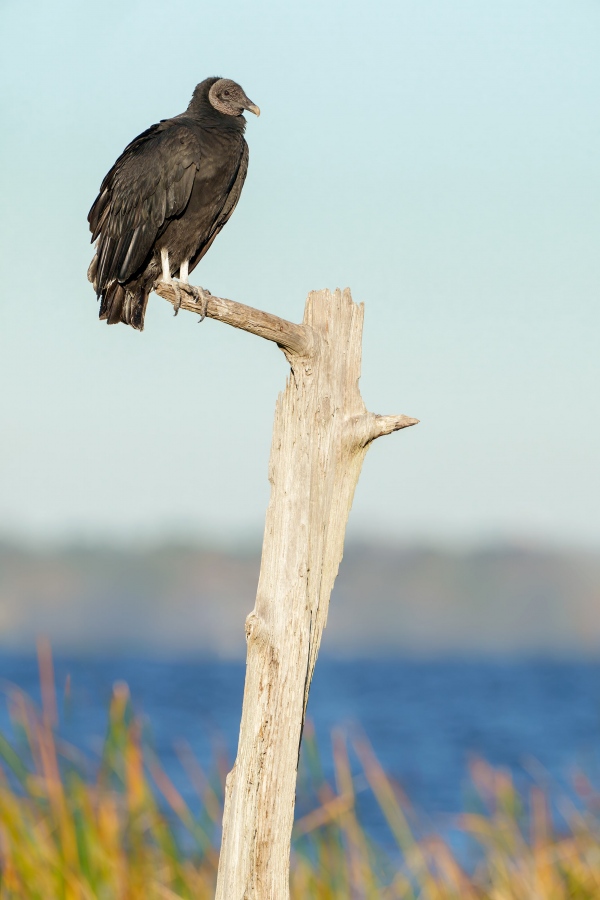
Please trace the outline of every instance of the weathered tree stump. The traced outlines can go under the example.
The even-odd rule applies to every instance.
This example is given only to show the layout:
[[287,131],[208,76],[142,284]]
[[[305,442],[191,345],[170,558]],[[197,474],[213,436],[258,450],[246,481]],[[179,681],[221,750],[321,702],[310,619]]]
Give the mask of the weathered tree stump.
[[[349,290],[312,292],[308,297],[302,326],[227,300],[210,297],[207,315],[278,343],[292,368],[285,390],[277,400],[269,470],[271,496],[267,511],[256,606],[246,619],[247,667],[237,759],[227,781],[216,900],[286,900],[289,896],[289,861],[299,749],[310,685],[327,615],[330,596],[342,556],[345,531],[353,496],[367,448],[374,439],[419,422],[406,416],[379,416],[367,411],[359,391],[363,308],[353,302]],[[184,309],[200,311],[191,294],[182,285]],[[171,286],[162,282],[156,292],[173,303],[176,295]]]

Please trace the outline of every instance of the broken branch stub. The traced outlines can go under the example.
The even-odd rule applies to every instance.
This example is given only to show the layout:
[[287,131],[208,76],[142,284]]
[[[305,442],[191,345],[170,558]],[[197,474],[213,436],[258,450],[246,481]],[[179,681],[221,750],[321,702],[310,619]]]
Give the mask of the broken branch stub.
[[[328,610],[329,600],[342,556],[346,524],[362,465],[369,445],[375,438],[418,423],[407,416],[378,416],[367,411],[359,391],[364,306],[353,303],[349,290],[312,292],[308,297],[302,326],[221,298],[209,298],[207,315],[275,342],[284,350],[292,371],[277,401],[269,467],[271,494],[266,516],[260,575],[255,607],[246,620],[247,666],[238,750],[235,764],[227,779],[216,900],[286,900],[289,896],[289,858],[299,749],[309,690]],[[182,284],[182,308],[198,313],[200,307]],[[160,284],[156,290],[173,304],[176,293],[169,284]]]

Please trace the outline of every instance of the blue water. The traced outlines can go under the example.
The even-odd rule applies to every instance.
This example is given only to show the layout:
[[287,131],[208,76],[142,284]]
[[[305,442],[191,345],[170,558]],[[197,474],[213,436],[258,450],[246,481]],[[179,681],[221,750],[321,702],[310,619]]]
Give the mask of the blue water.
[[[513,771],[518,783],[541,777],[556,791],[567,790],[574,766],[581,766],[595,782],[600,769],[600,665],[547,662],[511,663],[384,661],[338,662],[319,660],[308,708],[329,768],[329,738],[332,728],[340,725],[351,734],[359,729],[367,735],[385,769],[398,779],[412,803],[432,821],[441,821],[464,809],[469,800],[468,761],[475,754]],[[148,662],[136,660],[54,660],[58,691],[70,675],[70,701],[61,711],[61,734],[90,753],[97,753],[105,730],[108,701],[114,681],[128,682],[135,706],[147,721],[149,735],[166,770],[185,794],[190,790],[174,747],[179,739],[188,742],[201,762],[210,769],[216,743],[225,743],[232,761],[235,751],[243,690],[244,666],[234,662]],[[0,679],[14,684],[39,697],[37,664],[34,658],[4,655],[0,660]],[[364,802],[365,823],[385,842],[384,826],[372,804]],[[6,733],[8,721],[5,703],[0,704],[0,727]]]

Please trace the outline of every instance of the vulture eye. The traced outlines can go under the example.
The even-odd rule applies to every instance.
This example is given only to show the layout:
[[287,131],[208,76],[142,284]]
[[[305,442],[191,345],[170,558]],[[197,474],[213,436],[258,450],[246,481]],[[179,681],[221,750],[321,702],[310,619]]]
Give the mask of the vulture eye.
[[224,92],[224,96],[228,96],[230,95],[230,91],[229,90],[225,90]]

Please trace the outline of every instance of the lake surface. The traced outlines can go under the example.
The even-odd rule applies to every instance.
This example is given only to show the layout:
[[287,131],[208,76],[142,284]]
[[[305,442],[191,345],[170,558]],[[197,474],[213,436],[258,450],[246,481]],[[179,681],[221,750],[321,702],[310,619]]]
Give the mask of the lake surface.
[[[318,662],[308,710],[330,771],[330,732],[337,725],[351,732],[359,727],[367,736],[385,769],[399,780],[413,804],[435,822],[464,809],[468,792],[468,759],[475,754],[512,770],[521,784],[544,772],[555,790],[567,790],[573,768],[580,765],[597,784],[600,770],[600,665],[535,661],[526,663],[379,661],[338,662],[325,659]],[[89,752],[97,752],[106,728],[107,706],[114,681],[128,682],[135,707],[147,718],[149,734],[165,768],[184,794],[190,791],[174,748],[178,739],[187,741],[206,768],[213,762],[215,742],[224,742],[232,761],[236,747],[244,677],[244,664],[219,662],[166,662],[117,659],[85,660],[55,659],[56,680],[60,696],[66,677],[70,676],[70,701],[62,713],[61,734]],[[0,678],[38,697],[38,672],[35,658],[2,654],[0,658]],[[368,824],[384,842],[383,825],[367,800],[363,811]],[[0,705],[0,726],[6,734],[8,723],[6,703]]]

